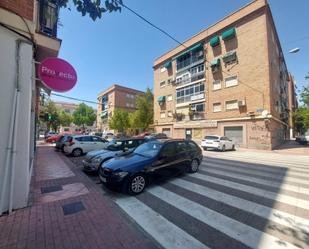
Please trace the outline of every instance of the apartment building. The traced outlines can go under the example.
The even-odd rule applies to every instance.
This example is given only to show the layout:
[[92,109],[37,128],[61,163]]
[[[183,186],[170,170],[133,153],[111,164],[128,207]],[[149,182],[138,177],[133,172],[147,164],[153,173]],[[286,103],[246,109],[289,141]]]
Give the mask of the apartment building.
[[239,146],[250,148],[271,149],[280,144],[287,138],[289,133],[288,90],[288,73],[279,39],[269,5],[266,0],[256,0],[243,7],[187,40],[183,44],[160,56],[154,62],[154,124],[157,132],[163,132],[174,138],[187,138],[201,140],[204,136],[213,134],[224,135],[234,139]]
[[293,112],[298,108],[298,104],[296,92],[296,83],[293,76],[289,73],[288,78],[288,103],[289,119],[290,137],[290,139],[294,139],[297,134],[296,133],[294,127]]
[[0,76],[1,74],[0,83],[1,87],[0,96],[0,128],[2,136],[0,143],[0,215],[4,212],[19,208],[25,207],[27,204],[34,158],[35,130],[35,122],[38,112],[38,102],[40,89],[44,89],[48,92],[37,78],[37,67],[41,61],[47,57],[57,57],[61,44],[61,40],[57,38],[57,24],[59,9],[52,1],[44,0],[39,1],[33,0],[1,0],[0,5]]
[[[54,101],[56,107],[71,115],[73,115],[74,112],[79,105],[78,104],[61,101]],[[78,126],[73,123],[71,123],[70,126],[60,126],[59,131],[60,133],[67,132],[79,132],[83,131],[83,127]],[[96,130],[96,123],[95,123],[91,126],[84,126],[85,132],[89,133]],[[96,114],[97,110],[93,109]]]
[[132,112],[136,110],[136,96],[144,94],[144,92],[134,89],[115,84],[98,94],[97,98],[98,102],[97,115],[97,130],[103,132],[115,132],[108,127],[108,121],[112,116],[115,109],[122,109],[127,111]]

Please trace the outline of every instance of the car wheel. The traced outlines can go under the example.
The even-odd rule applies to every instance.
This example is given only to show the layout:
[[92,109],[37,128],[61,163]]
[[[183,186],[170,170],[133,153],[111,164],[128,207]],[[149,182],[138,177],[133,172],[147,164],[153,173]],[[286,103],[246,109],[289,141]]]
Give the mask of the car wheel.
[[146,186],[146,179],[144,175],[142,174],[137,174],[128,179],[126,186],[126,190],[128,194],[132,195],[136,195],[142,193]]
[[72,152],[72,154],[74,157],[78,157],[82,155],[82,150],[78,148],[76,150],[75,148]]
[[62,145],[60,149],[62,153],[63,151],[64,153],[64,145]]
[[226,150],[225,145],[223,145],[221,151],[224,152]]
[[203,150],[206,151],[209,149],[207,147],[203,147]]
[[193,159],[190,164],[189,168],[189,172],[192,173],[196,173],[198,171],[199,167],[199,161],[197,159]]

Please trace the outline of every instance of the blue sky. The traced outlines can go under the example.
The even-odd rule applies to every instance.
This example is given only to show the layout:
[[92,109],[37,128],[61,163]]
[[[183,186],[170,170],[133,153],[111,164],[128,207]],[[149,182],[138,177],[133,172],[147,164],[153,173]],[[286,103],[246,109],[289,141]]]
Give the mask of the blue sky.
[[[76,12],[72,3],[70,12],[68,9],[61,9],[60,20],[63,26],[59,27],[58,36],[62,41],[59,57],[69,61],[76,69],[78,76],[78,81],[74,89],[63,95],[94,101],[98,93],[112,84],[116,83],[141,90],[145,90],[147,86],[153,87],[153,75],[152,66],[155,58],[177,45],[176,43],[125,9],[120,13],[108,13],[101,19],[94,22],[88,17],[82,17],[80,13]],[[149,0],[145,1],[137,0],[123,0],[125,4],[174,36],[178,40],[183,41],[249,2],[248,0],[218,0],[214,1],[198,0]],[[309,0],[269,0],[275,22],[289,71],[294,75],[299,89],[305,84],[309,85],[309,80],[305,81],[304,77],[309,71],[309,42],[308,19]],[[295,54],[289,54],[288,50],[298,46],[301,50]],[[68,101],[62,98],[52,98],[54,99]]]

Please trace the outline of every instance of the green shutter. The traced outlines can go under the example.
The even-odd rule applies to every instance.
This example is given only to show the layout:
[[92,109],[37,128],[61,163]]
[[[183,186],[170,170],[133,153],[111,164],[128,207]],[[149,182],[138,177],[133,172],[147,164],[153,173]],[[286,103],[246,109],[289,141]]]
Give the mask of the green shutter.
[[183,56],[188,53],[192,51],[194,51],[202,48],[203,47],[203,43],[199,43],[195,45],[190,47],[190,48],[184,51],[178,55],[173,58],[174,59],[176,59],[182,56]]
[[232,28],[226,31],[222,34],[222,39],[224,40],[228,40],[234,37],[235,37],[236,33],[236,29],[234,28]]
[[163,66],[163,67],[167,68],[167,69],[171,67],[172,64],[171,61],[167,61]]
[[210,66],[213,67],[219,66],[220,64],[220,59],[219,58],[215,58],[217,59],[213,59],[210,63]]
[[163,105],[163,104],[165,101],[165,96],[160,96],[159,95],[158,100],[159,105]]
[[225,54],[222,58],[225,64],[226,63],[231,62],[236,60],[237,59],[236,55],[236,51],[231,51],[233,52],[229,52]]
[[220,43],[220,41],[219,36],[215,36],[217,37],[212,37],[214,38],[210,39],[210,43],[211,47],[215,47],[219,45]]

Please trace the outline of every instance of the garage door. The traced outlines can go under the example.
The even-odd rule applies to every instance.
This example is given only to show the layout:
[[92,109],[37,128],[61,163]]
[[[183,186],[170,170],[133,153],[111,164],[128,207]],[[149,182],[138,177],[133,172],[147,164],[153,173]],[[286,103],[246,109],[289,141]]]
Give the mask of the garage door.
[[233,140],[236,144],[241,145],[243,144],[243,127],[241,126],[235,126],[231,127],[224,127],[224,136],[225,136]]
[[162,133],[166,134],[167,137],[171,137],[171,132],[170,128],[163,128],[162,131]]

